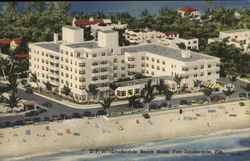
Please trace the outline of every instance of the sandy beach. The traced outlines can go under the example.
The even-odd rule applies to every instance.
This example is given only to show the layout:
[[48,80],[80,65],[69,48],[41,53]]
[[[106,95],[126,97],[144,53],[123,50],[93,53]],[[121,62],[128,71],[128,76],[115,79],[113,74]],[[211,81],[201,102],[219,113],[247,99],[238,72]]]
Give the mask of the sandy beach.
[[140,114],[117,117],[109,118],[104,117],[67,120],[36,125],[32,125],[13,128],[0,129],[0,133],[4,134],[0,138],[0,156],[18,154],[39,154],[72,150],[94,148],[98,147],[138,142],[149,140],[155,140],[176,138],[199,135],[204,135],[218,131],[245,128],[250,126],[250,115],[245,113],[249,110],[248,102],[246,101],[244,106],[239,106],[239,102],[216,105],[211,105],[192,108],[184,108],[181,115],[178,110],[172,110],[149,113],[151,119],[146,119]]

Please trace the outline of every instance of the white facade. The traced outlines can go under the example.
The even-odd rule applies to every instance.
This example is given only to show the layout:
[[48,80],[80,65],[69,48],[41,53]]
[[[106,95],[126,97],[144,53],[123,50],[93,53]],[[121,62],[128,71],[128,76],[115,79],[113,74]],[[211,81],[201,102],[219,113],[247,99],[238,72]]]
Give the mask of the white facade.
[[[80,100],[87,100],[88,96],[86,89],[89,84],[96,84],[100,91],[98,95],[99,99],[105,97],[108,93],[109,87],[109,83],[116,81],[120,78],[124,78],[128,77],[133,78],[133,72],[138,72],[147,76],[158,77],[167,77],[171,78],[177,74],[183,76],[182,84],[184,84],[189,88],[193,88],[193,80],[198,79],[215,83],[217,78],[219,78],[219,66],[220,60],[217,58],[188,51],[181,51],[181,50],[153,44],[139,45],[135,46],[123,47],[118,47],[118,32],[109,30],[107,31],[100,31],[98,35],[98,42],[94,41],[72,43],[67,37],[64,37],[64,42],[55,40],[54,42],[41,42],[29,44],[30,52],[30,71],[37,74],[39,86],[44,87],[43,82],[49,81],[60,93],[65,84],[71,89],[71,95]],[[176,90],[176,85],[174,81],[168,78],[166,82],[171,85],[171,90]],[[126,85],[129,90],[131,85]],[[84,35],[77,35],[77,37],[81,37]],[[63,30],[63,32],[68,32],[68,30]],[[67,35],[69,33],[63,33],[63,35]],[[30,83],[34,86],[36,84]]]
[[181,8],[176,11],[183,17],[187,16],[185,14],[189,12],[190,16],[190,20],[196,20],[194,19],[199,20],[200,20],[201,15],[199,10],[193,8],[188,6]]
[[221,41],[226,38],[228,38],[229,41],[228,44],[234,44],[236,47],[241,48],[245,51],[243,52],[249,52],[250,50],[250,30],[248,29],[238,29],[240,30],[236,30],[220,32],[219,38],[212,38],[208,39],[208,44],[210,44],[212,42]]
[[[79,43],[84,41],[83,32],[84,32],[83,29],[77,27],[69,26],[65,26],[67,27],[63,27],[62,30],[62,42],[65,43]],[[54,38],[55,40],[55,37]]]

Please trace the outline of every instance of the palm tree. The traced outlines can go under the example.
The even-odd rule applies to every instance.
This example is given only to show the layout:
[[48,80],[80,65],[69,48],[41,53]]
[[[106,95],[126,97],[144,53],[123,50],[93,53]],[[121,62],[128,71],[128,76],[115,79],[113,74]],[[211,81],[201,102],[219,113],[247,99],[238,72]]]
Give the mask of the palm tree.
[[233,91],[230,89],[226,90],[227,91],[223,90],[223,92],[226,96],[226,97],[228,101],[229,96],[233,94],[235,91]]
[[5,70],[7,69],[8,61],[5,59],[1,57],[0,60],[0,66],[2,71],[3,77],[7,76],[5,74]]
[[173,92],[169,90],[169,87],[164,90],[165,98],[166,102],[167,100],[167,104],[168,106],[166,107],[169,107],[171,99],[173,95]]
[[99,102],[106,112],[107,112],[108,116],[110,116],[110,114],[109,109],[114,99],[110,97],[107,97],[109,98],[105,98],[101,103],[99,100]]
[[249,83],[245,86],[241,86],[242,89],[245,90],[247,97],[247,99],[249,99],[250,85],[250,83]]
[[211,102],[210,96],[211,96],[213,92],[213,90],[212,89],[205,87],[203,90],[204,95],[208,97],[210,104]]
[[156,88],[159,92],[159,94],[162,94],[166,88],[166,84],[165,84],[163,79],[159,79],[161,80],[157,81],[157,84],[155,86]]
[[115,84],[115,83],[110,83],[109,86],[109,91],[111,88],[112,92],[116,92],[114,91],[120,86]]
[[194,84],[194,87],[200,87],[202,81],[200,80],[193,80]]
[[11,93],[15,93],[16,95],[17,92],[18,84],[17,79],[15,75],[9,75],[8,78],[8,82],[10,83],[7,83],[7,88],[13,92]]
[[70,94],[71,90],[68,86],[66,86],[64,85],[64,86],[61,92],[63,94],[66,96],[67,96],[67,99]]
[[4,101],[7,105],[12,111],[13,112],[14,107],[18,107],[18,104],[21,100],[21,98],[16,97],[15,93],[11,93],[9,96],[9,98],[5,97],[4,98],[3,97]]
[[30,73],[31,75],[30,80],[31,82],[35,82],[37,86],[39,92],[39,88],[38,79],[36,73]]
[[50,91],[51,93],[53,85],[48,81],[47,82],[43,82],[45,86],[46,90]]
[[90,101],[92,98],[92,96],[94,96],[98,94],[99,90],[98,90],[96,85],[94,84],[89,84],[88,89],[88,91],[86,88],[86,90],[90,97]]
[[229,75],[229,77],[228,77],[232,84],[234,84],[235,81],[236,83],[238,75],[237,74],[235,75]]
[[141,92],[141,96],[143,99],[144,103],[146,103],[147,110],[150,111],[149,107],[149,103],[155,98],[153,94],[154,88],[154,86],[152,86],[152,80],[148,80],[147,85],[146,83],[145,87]]
[[139,97],[138,97],[134,95],[134,96],[128,98],[129,104],[128,104],[131,109],[131,113],[133,113],[133,110],[136,105],[140,103]]
[[177,86],[177,93],[178,93],[180,88],[182,79],[183,79],[182,76],[180,76],[176,74],[174,77],[174,81],[176,82]]

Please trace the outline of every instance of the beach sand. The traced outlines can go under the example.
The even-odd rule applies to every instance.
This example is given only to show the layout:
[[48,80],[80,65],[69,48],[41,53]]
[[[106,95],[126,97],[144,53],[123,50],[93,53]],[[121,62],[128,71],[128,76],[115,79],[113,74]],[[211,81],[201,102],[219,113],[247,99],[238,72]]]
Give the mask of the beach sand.
[[[0,129],[0,133],[3,133],[4,136],[0,137],[0,155],[19,154],[40,154],[64,151],[86,149],[114,145],[138,142],[149,140],[155,140],[176,138],[199,135],[204,135],[218,131],[236,129],[250,127],[250,115],[245,113],[249,108],[248,103],[245,102],[246,106],[239,106],[239,102],[220,105],[211,105],[192,108],[184,108],[182,114],[179,114],[179,110],[172,110],[148,113],[150,114],[150,119],[146,119],[140,114],[119,117],[105,118],[105,117],[77,119],[46,123],[46,124],[23,126],[16,128],[12,128]],[[188,118],[196,118],[196,120],[183,120]],[[229,115],[231,114],[236,114],[236,117]],[[217,110],[213,111],[208,112],[208,110]],[[122,130],[118,128],[124,128]]]

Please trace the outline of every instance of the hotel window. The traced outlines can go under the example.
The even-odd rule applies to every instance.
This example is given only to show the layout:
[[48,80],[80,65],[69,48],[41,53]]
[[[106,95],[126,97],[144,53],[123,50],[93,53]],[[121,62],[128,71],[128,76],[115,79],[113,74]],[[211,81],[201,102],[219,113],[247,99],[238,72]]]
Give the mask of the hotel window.
[[61,57],[61,61],[63,61],[63,57]]
[[81,75],[85,74],[85,70],[79,70],[79,74]]
[[154,58],[150,59],[153,61],[151,62],[154,62]]
[[79,78],[79,82],[85,82],[87,80],[84,78]]
[[39,55],[39,51],[37,51],[37,55]]
[[117,70],[117,66],[113,66],[115,67],[112,69]]
[[145,57],[143,56],[142,55],[141,60],[145,60]]
[[63,69],[63,65],[61,65],[61,69]]
[[69,61],[66,57],[66,63],[70,62]]
[[149,64],[146,64],[146,67],[149,67]]
[[69,85],[69,83],[70,82],[66,81],[66,85]]
[[79,86],[80,91],[81,90],[83,90],[87,87],[83,86]]
[[157,63],[161,62],[159,61],[161,60],[157,59]]
[[61,83],[64,83],[64,80],[61,79]]
[[204,69],[204,65],[201,65],[201,69]]
[[66,51],[66,55],[68,55],[68,51]]
[[73,58],[73,53],[72,52],[70,53]]
[[126,77],[126,75],[125,74],[121,74],[121,77]]
[[42,75],[43,79],[45,76],[43,72]]
[[211,75],[211,72],[208,72],[208,75]]
[[121,70],[125,70],[125,67],[121,67]]
[[75,81],[77,81],[77,77],[75,77]]
[[220,67],[220,64],[216,64],[216,67]]
[[162,61],[162,64],[165,65],[165,61]]
[[117,61],[116,57],[114,60],[113,58],[113,63],[116,63]]
[[198,67],[194,67],[194,70],[198,70]]
[[150,71],[146,70],[146,74],[149,74],[149,72]]
[[145,67],[145,63],[143,63],[142,62],[141,67]]
[[162,71],[165,71],[165,68],[162,68]]
[[125,63],[125,60],[121,60],[121,63]]
[[113,77],[116,78],[117,76],[116,72],[115,74],[114,72]]
[[102,61],[101,64],[107,64],[107,61]]
[[46,67],[42,66],[42,70],[45,70],[45,68]]
[[79,67],[85,67],[85,63],[79,63]]
[[61,50],[61,53],[63,53],[63,50]]
[[200,76],[204,76],[204,73],[201,73]]
[[46,64],[48,64],[48,60],[46,60]]
[[141,70],[141,74],[142,72],[144,75],[145,71],[146,70]]
[[69,67],[67,66],[64,67],[66,68],[64,69],[69,70]]
[[93,54],[93,57],[96,57],[97,55],[98,54]]
[[71,80],[72,79],[72,75],[70,75]]
[[152,65],[151,66],[154,70],[154,65]]
[[93,76],[92,81],[97,81],[98,79],[98,77],[94,77]]
[[133,57],[129,57],[128,60],[129,61],[134,61],[135,59]]
[[184,76],[184,79],[188,79],[190,77],[188,76]]
[[64,76],[64,74],[65,73],[61,72],[61,76]]
[[98,62],[93,62],[92,65],[94,66],[98,65]]
[[194,77],[197,77],[199,75],[195,74]]
[[149,57],[146,57],[146,60],[149,60]]
[[102,52],[102,56],[105,56],[107,54],[103,53]]
[[185,67],[184,67],[183,66],[182,71],[188,71],[190,69]]
[[211,65],[209,63],[208,68],[211,68]]
[[160,70],[160,68],[161,67],[157,66],[157,70]]
[[219,74],[221,72],[217,71],[216,70],[216,74]]
[[44,52],[42,52],[42,56],[44,56]]
[[81,57],[80,56],[80,52],[77,52],[77,58]]
[[72,60],[70,60],[70,64],[72,64]]
[[151,72],[151,75],[154,75],[154,72]]

